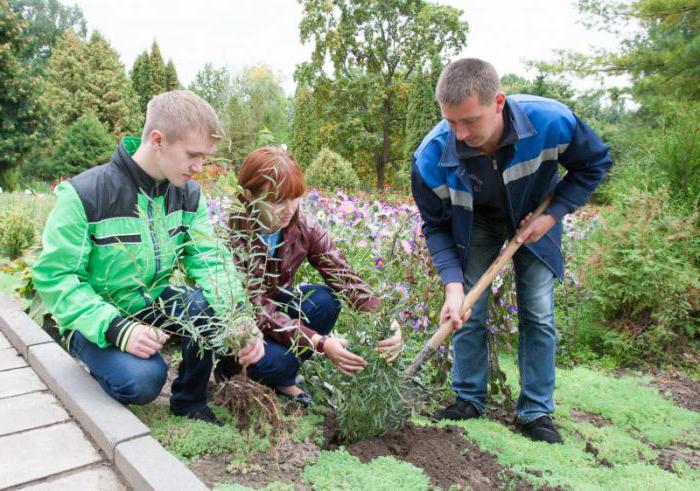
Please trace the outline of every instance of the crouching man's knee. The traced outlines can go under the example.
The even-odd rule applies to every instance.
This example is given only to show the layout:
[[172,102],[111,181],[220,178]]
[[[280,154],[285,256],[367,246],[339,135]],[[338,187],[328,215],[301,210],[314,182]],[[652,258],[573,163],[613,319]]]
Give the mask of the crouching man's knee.
[[140,405],[148,404],[156,399],[160,393],[167,379],[167,365],[161,356],[156,355],[147,360],[142,360],[125,373],[120,384],[111,387],[111,391],[113,396],[122,403]]

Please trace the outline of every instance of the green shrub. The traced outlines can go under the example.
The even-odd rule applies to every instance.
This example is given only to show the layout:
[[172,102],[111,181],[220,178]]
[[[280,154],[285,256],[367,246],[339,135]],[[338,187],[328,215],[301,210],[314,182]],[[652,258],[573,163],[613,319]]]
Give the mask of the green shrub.
[[24,212],[21,208],[11,208],[5,212],[3,219],[0,223],[0,252],[11,259],[15,259],[20,256],[24,249],[32,244],[36,233],[35,226],[32,220],[28,219]]
[[671,190],[670,199],[673,205],[687,212],[697,208],[700,202],[700,105],[696,104],[674,105],[675,111],[663,116],[661,121],[657,121],[658,126],[650,127],[630,126],[610,144],[617,145],[618,152],[625,156],[612,167],[608,180],[601,189],[602,196],[611,202],[625,197],[632,188],[641,189],[656,193],[662,186]]
[[338,154],[324,147],[319,153],[305,172],[305,178],[309,186],[322,189],[333,190],[337,188],[346,189],[356,189],[360,187],[360,181],[350,162],[346,160]]
[[67,177],[75,175],[85,170],[108,161],[115,147],[115,142],[103,125],[94,114],[89,113],[82,116],[75,122],[66,128],[62,134],[52,154],[51,170],[53,177]]
[[622,365],[638,364],[642,360],[655,363],[674,361],[673,355],[684,349],[700,333],[700,228],[697,224],[697,214],[683,215],[670,205],[668,192],[662,187],[654,193],[632,189],[627,197],[616,203],[604,222],[591,236],[592,246],[586,279],[588,289],[592,292],[594,311],[613,329],[602,333],[595,350],[614,356]]

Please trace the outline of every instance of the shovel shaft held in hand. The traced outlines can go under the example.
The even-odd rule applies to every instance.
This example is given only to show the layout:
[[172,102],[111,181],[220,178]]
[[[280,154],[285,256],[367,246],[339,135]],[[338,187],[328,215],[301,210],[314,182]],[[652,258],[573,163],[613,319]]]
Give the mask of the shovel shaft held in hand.
[[[482,275],[476,283],[465,296],[461,307],[460,314],[462,317],[472,307],[483,293],[489,286],[497,275],[515,254],[522,244],[519,243],[515,240],[522,229],[518,229],[513,237],[490,266]],[[441,324],[438,329],[415,358],[404,374],[409,378],[415,374],[422,364],[445,340],[453,332],[452,321],[448,320]],[[553,198],[554,192],[551,192],[537,208],[529,219],[529,223],[539,217],[550,204]]]

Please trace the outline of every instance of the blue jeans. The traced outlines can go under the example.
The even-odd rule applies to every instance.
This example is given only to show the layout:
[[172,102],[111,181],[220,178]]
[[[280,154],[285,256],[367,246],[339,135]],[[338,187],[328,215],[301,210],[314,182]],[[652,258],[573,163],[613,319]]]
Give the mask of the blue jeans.
[[[519,324],[518,361],[521,390],[516,409],[519,419],[526,423],[554,411],[553,395],[555,379],[555,357],[557,333],[554,322],[554,274],[539,260],[525,248],[520,248],[514,257]],[[484,414],[487,391],[488,365],[487,328],[489,288],[474,305],[470,319],[453,336],[454,361],[452,386],[458,398],[470,401],[480,413]],[[471,241],[465,272],[465,284],[467,289],[471,288],[497,256],[503,244],[513,234],[510,225],[494,223],[487,224],[475,223],[472,230]]]
[[[283,305],[284,312],[292,318],[300,318],[299,306],[301,313],[301,317],[306,325],[321,334],[329,334],[336,322],[340,311],[340,304],[331,289],[323,285],[304,285],[297,288],[304,300],[299,304],[299,295],[293,296],[286,292],[280,292],[274,300]],[[290,386],[295,384],[295,379],[302,362],[309,358],[313,352],[307,350],[300,354],[296,354],[288,347],[266,338],[265,343],[265,353],[262,359],[255,364],[248,367],[247,374],[252,379],[269,386]],[[238,365],[222,361],[217,367],[217,371],[224,377],[230,377],[238,371]]]
[[[142,359],[113,347],[101,348],[87,340],[83,335],[75,330],[70,341],[70,351],[86,364],[91,374],[111,397],[125,404],[146,404],[153,401],[159,394],[166,380],[168,367],[159,352],[147,359]],[[180,336],[182,360],[178,368],[178,377],[173,381],[170,402],[171,410],[177,414],[183,415],[202,409],[206,404],[208,383],[213,364],[211,352],[206,352],[201,357],[197,345],[187,336]],[[193,324],[205,331],[214,313],[204,298],[201,290],[188,288],[183,292],[168,288],[159,296],[167,312],[177,317],[183,315],[192,319]],[[160,301],[134,316],[144,323],[158,327],[166,323],[167,319],[160,310]],[[167,330],[173,330],[170,325]]]

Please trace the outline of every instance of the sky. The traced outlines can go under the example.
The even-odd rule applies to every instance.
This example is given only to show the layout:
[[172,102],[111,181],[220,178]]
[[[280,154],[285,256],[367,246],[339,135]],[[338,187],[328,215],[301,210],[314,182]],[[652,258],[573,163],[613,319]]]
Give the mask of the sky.
[[[250,65],[263,63],[282,75],[284,90],[291,95],[294,89],[293,72],[297,64],[310,59],[311,44],[302,45],[297,28],[303,12],[297,0],[92,0],[60,0],[66,4],[76,4],[82,8],[89,30],[100,30],[119,53],[126,68],[130,70],[136,57],[156,39],[166,61],[172,57],[182,84],[187,86],[205,63],[210,62],[217,66],[228,66],[234,70]],[[601,33],[588,31],[576,22],[577,14],[573,0],[439,0],[441,4],[450,5],[463,10],[463,17],[469,24],[466,49],[459,55],[477,57],[490,61],[501,74],[512,72],[528,76],[524,62],[533,59],[552,59],[554,49],[573,49],[587,53],[592,46],[613,48],[616,40]]]

